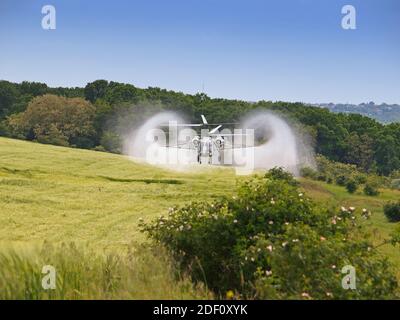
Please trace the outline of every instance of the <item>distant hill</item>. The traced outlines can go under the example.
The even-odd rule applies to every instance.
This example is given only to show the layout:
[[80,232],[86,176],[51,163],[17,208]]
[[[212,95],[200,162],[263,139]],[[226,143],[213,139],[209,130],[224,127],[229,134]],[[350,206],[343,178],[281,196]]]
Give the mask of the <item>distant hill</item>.
[[367,103],[362,103],[357,105],[351,104],[336,104],[332,103],[312,104],[315,106],[326,108],[333,112],[340,113],[354,113],[359,114],[373,118],[380,122],[385,123],[400,122],[400,105],[396,104],[391,105],[384,103],[379,105],[372,102]]

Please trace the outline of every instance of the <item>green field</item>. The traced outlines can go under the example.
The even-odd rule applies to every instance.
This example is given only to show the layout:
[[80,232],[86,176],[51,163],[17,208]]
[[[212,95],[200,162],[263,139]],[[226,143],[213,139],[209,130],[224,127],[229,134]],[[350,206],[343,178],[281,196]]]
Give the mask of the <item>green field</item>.
[[[169,207],[193,201],[211,200],[234,193],[237,177],[231,168],[206,168],[192,172],[176,172],[134,162],[123,156],[100,152],[60,147],[9,139],[0,138],[0,243],[1,247],[0,268],[0,285],[11,286],[7,281],[15,280],[11,266],[19,263],[24,266],[26,275],[31,274],[25,260],[11,257],[17,253],[29,258],[45,241],[55,246],[65,243],[73,242],[91,252],[88,256],[120,253],[124,254],[133,246],[143,243],[145,239],[138,229],[138,218],[149,219],[166,213]],[[208,297],[208,293],[202,288],[193,290],[186,279],[174,280],[173,276],[163,274],[159,260],[153,257],[141,259],[140,267],[136,262],[135,273],[125,272],[130,260],[123,262],[122,273],[129,274],[131,285],[142,290],[132,292],[124,285],[124,292],[109,296],[98,296],[85,291],[72,294],[67,290],[54,298],[113,298],[159,298]],[[395,224],[388,223],[382,212],[382,205],[389,200],[400,199],[400,191],[383,190],[378,197],[368,197],[358,193],[350,195],[341,187],[305,179],[301,179],[302,186],[310,197],[328,206],[352,206],[371,209],[374,215],[368,223],[376,243],[381,242],[394,229]],[[400,267],[400,252],[387,245],[381,247],[381,251]],[[37,292],[26,296],[19,291],[11,291],[4,297],[37,298],[50,297]],[[177,288],[169,295],[159,293],[166,287]],[[148,274],[149,278],[141,279],[140,273]],[[98,263],[99,271],[104,269],[103,263]],[[154,289],[158,284],[160,290]]]
[[107,153],[51,146],[0,138],[0,241],[10,243],[31,243],[45,240],[58,242],[63,241],[83,242],[99,248],[121,248],[134,240],[143,241],[143,236],[137,231],[138,218],[151,218],[165,213],[170,206],[194,200],[211,200],[232,192],[236,179],[233,171],[229,169],[204,169],[201,173],[189,174],[159,169],[148,165],[135,163],[122,156]]

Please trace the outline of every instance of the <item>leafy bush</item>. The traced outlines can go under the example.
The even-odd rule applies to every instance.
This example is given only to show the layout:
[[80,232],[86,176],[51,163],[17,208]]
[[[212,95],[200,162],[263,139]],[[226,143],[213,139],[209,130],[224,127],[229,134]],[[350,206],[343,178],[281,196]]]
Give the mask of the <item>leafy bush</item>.
[[400,201],[396,202],[394,202],[388,203],[384,205],[384,213],[389,220],[389,221],[393,222],[397,222],[400,221]]
[[300,175],[303,177],[309,178],[315,180],[316,180],[318,175],[318,171],[315,170],[309,167],[305,167],[300,170]]
[[[216,292],[221,294],[233,290],[237,296],[247,298],[271,299],[292,298],[340,299],[351,298],[383,298],[395,296],[397,287],[396,277],[388,263],[381,259],[360,228],[359,220],[369,216],[363,212],[362,216],[356,217],[355,208],[343,208],[337,212],[331,212],[316,205],[299,190],[293,178],[286,174],[280,179],[281,174],[274,170],[264,176],[257,176],[240,184],[235,197],[227,198],[211,203],[195,203],[179,208],[171,208],[167,217],[162,216],[151,223],[141,223],[141,229],[153,239],[167,247],[180,264],[183,269],[190,272],[195,281],[204,281]],[[353,265],[357,271],[357,290],[344,290],[341,285],[342,274],[340,269],[347,265]]]
[[340,186],[345,186],[347,184],[348,180],[346,176],[344,175],[339,175],[336,179],[336,184]]
[[276,167],[271,169],[265,174],[265,178],[270,179],[284,181],[290,185],[293,186],[297,186],[299,185],[298,181],[293,178],[293,175],[279,167]]
[[0,136],[10,136],[10,131],[6,123],[7,122],[1,121],[0,122]]
[[393,179],[391,183],[391,188],[394,189],[400,190],[400,179]]
[[354,177],[355,182],[359,185],[361,184],[365,184],[367,181],[367,175],[363,174],[355,174]]
[[[316,159],[318,171],[312,173],[306,170],[306,175],[302,175],[312,179],[325,181],[329,183],[335,182],[338,185],[342,186],[346,186],[349,180],[354,180],[357,185],[365,184],[369,181],[374,181],[372,182],[378,186],[387,187],[391,186],[391,181],[389,177],[382,176],[369,172],[368,174],[362,171],[354,165],[341,163],[329,160],[321,155],[317,155]],[[396,175],[395,171],[392,175]]]
[[107,131],[103,133],[103,134],[100,141],[101,145],[102,146],[103,146],[105,150],[110,152],[117,153],[121,152],[121,138],[116,134],[110,131]]
[[365,195],[371,196],[375,196],[379,195],[378,186],[374,183],[369,182],[367,183],[366,183],[363,190]]
[[55,125],[51,124],[46,134],[37,133],[36,138],[38,142],[46,144],[50,144],[62,146],[69,146],[68,138],[58,129]]
[[351,179],[349,180],[348,180],[346,184],[346,188],[349,193],[353,193],[357,190],[358,186],[357,182],[355,180]]

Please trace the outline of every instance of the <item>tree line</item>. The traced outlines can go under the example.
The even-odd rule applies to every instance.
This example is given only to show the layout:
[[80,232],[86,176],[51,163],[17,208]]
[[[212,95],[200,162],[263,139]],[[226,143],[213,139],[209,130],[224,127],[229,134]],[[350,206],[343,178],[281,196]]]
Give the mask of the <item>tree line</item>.
[[253,103],[247,101],[211,98],[202,93],[192,95],[153,87],[143,89],[127,84],[103,80],[97,80],[88,84],[83,88],[52,88],[43,83],[25,81],[19,84],[0,80],[0,135],[60,145],[120,152],[121,139],[133,125],[139,124],[148,116],[162,110],[170,110],[182,112],[190,122],[198,122],[201,114],[206,114],[209,122],[237,122],[244,114],[257,109],[269,109],[301,124],[302,129],[311,137],[316,152],[331,160],[355,165],[363,171],[386,175],[400,169],[400,123],[382,124],[373,119],[356,114],[333,113],[326,109],[299,103],[261,101]]

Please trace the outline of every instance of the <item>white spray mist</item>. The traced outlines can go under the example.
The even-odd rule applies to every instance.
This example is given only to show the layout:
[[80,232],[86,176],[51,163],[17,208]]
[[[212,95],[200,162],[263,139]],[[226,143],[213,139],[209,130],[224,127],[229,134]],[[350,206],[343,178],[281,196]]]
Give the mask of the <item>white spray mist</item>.
[[301,167],[305,166],[314,167],[314,156],[313,151],[305,136],[301,134],[286,120],[270,111],[261,110],[253,112],[246,116],[241,123],[241,128],[250,128],[255,130],[255,139],[262,142],[254,147],[254,167],[257,169],[269,169],[275,167],[282,167],[297,176]]
[[[241,123],[241,128],[246,129],[254,129],[256,141],[262,141],[254,147],[254,161],[254,169],[269,169],[275,167],[282,167],[289,171],[295,175],[299,175],[299,169],[304,166],[314,167],[314,157],[312,149],[306,138],[297,131],[290,123],[279,116],[269,111],[255,111],[246,116]],[[149,132],[154,129],[160,128],[161,124],[168,124],[171,120],[180,123],[184,122],[183,117],[175,112],[160,112],[147,120],[143,125],[138,128],[133,129],[131,133],[124,139],[123,148],[123,153],[135,159],[149,161],[147,154],[150,143],[147,138]],[[179,162],[171,165],[170,161],[159,164],[175,170],[195,170],[201,166],[196,165],[196,150],[185,150],[174,148],[165,148],[169,143],[164,141],[160,141],[156,148],[159,157],[170,160],[176,156]],[[238,149],[234,149],[233,157],[238,158],[242,155],[242,150]]]

